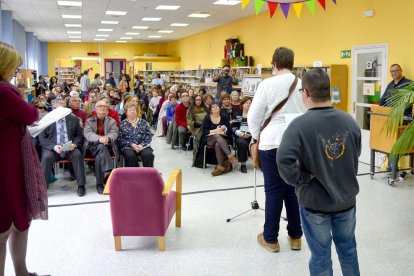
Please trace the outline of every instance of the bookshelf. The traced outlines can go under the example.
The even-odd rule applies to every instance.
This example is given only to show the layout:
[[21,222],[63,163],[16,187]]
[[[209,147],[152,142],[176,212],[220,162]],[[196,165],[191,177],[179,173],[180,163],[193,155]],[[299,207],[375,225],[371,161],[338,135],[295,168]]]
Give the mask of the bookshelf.
[[56,67],[55,70],[58,77],[58,82],[60,83],[67,82],[72,83],[76,81],[76,71],[75,67]]

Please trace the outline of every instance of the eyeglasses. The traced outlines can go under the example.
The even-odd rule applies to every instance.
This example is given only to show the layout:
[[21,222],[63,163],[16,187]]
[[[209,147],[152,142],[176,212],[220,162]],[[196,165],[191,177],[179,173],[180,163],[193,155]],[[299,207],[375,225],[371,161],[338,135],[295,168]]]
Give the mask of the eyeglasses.
[[44,106],[38,106],[37,109],[47,110],[48,109]]
[[390,73],[400,72],[399,71],[401,70],[399,69],[395,70],[391,70]]
[[304,92],[305,88],[301,88],[300,87],[299,92],[303,93],[301,92]]

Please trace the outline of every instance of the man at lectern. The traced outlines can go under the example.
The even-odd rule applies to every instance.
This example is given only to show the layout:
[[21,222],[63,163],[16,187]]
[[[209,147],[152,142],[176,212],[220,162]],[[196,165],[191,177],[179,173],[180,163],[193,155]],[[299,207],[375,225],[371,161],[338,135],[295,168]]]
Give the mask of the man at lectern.
[[[393,80],[389,83],[380,101],[380,106],[387,106],[390,104],[389,99],[390,93],[393,89],[397,89],[404,88],[408,83],[413,82],[409,79],[408,79],[402,75],[402,69],[400,65],[398,64],[392,64],[390,68],[390,73]],[[404,115],[408,117],[412,117],[412,106],[411,106],[405,110]]]

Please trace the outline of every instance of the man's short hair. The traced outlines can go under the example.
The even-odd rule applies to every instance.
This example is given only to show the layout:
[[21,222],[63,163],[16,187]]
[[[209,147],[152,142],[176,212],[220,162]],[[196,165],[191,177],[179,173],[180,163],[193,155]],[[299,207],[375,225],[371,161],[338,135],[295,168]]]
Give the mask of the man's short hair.
[[330,99],[330,80],[328,74],[323,70],[318,68],[314,68],[306,72],[302,79],[302,88],[306,89],[313,101],[317,102],[321,102]]
[[221,93],[220,97],[221,103],[225,98],[226,100],[226,98],[230,100],[230,95],[226,92],[222,93]]
[[400,70],[402,70],[401,66],[398,64],[392,64],[390,67],[390,68],[396,66],[398,66]]
[[231,68],[229,64],[225,64],[223,67],[223,69],[226,67],[230,69]]
[[275,51],[273,55],[272,62],[272,64],[274,64],[278,70],[285,69],[293,70],[294,58],[294,51],[286,47],[280,47],[275,50]]
[[56,104],[61,104],[65,105],[66,103],[66,101],[65,100],[60,98],[55,98],[57,99],[52,100],[52,102],[51,102],[54,107]]

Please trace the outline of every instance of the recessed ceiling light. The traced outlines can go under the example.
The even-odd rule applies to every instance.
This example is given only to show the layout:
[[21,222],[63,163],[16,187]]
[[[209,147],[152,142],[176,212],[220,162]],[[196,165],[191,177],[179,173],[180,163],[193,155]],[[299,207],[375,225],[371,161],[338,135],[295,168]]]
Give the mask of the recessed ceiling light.
[[178,27],[184,27],[190,25],[187,23],[173,23],[169,26]]
[[132,29],[141,29],[145,30],[149,28],[148,26],[133,26]]
[[96,38],[93,40],[98,41],[106,41],[106,39],[102,38]]
[[189,15],[188,16],[188,17],[201,18],[206,18],[210,16],[210,14],[206,13],[193,13]]
[[120,43],[126,43],[128,41],[118,40],[115,42]]
[[109,37],[109,35],[105,34],[96,34],[96,37]]
[[241,3],[241,1],[233,0],[219,0],[215,2],[212,4],[219,5],[236,5],[240,3]]
[[131,37],[120,37],[120,39],[125,40],[129,40],[133,38]]
[[81,34],[81,31],[67,31],[67,34]]
[[80,19],[83,17],[80,15],[62,15],[62,18],[69,19]]
[[151,38],[160,38],[163,36],[153,35],[151,35],[147,37]]
[[107,12],[104,14],[108,15],[118,15],[123,16],[121,15],[125,15],[128,13],[125,11],[106,11]]
[[81,24],[65,24],[65,27],[69,28],[72,27],[80,28],[81,26]]
[[139,35],[139,33],[135,32],[127,32],[124,34],[129,35]]
[[159,21],[163,18],[148,17],[144,17],[143,19],[142,17],[142,21]]
[[80,7],[82,6],[82,2],[74,1],[57,1],[58,5],[63,6],[73,6]]
[[173,33],[173,31],[171,30],[160,30],[157,32],[162,33]]
[[81,42],[81,40],[70,40],[70,42]]
[[176,10],[180,8],[182,6],[168,5],[160,5],[158,6],[154,9],[161,10]]
[[78,39],[82,37],[80,36],[69,36],[69,38],[74,39]]
[[101,21],[101,24],[104,24],[115,25],[119,23],[119,21]]
[[98,31],[106,32],[110,32],[114,30],[112,29],[98,29]]

